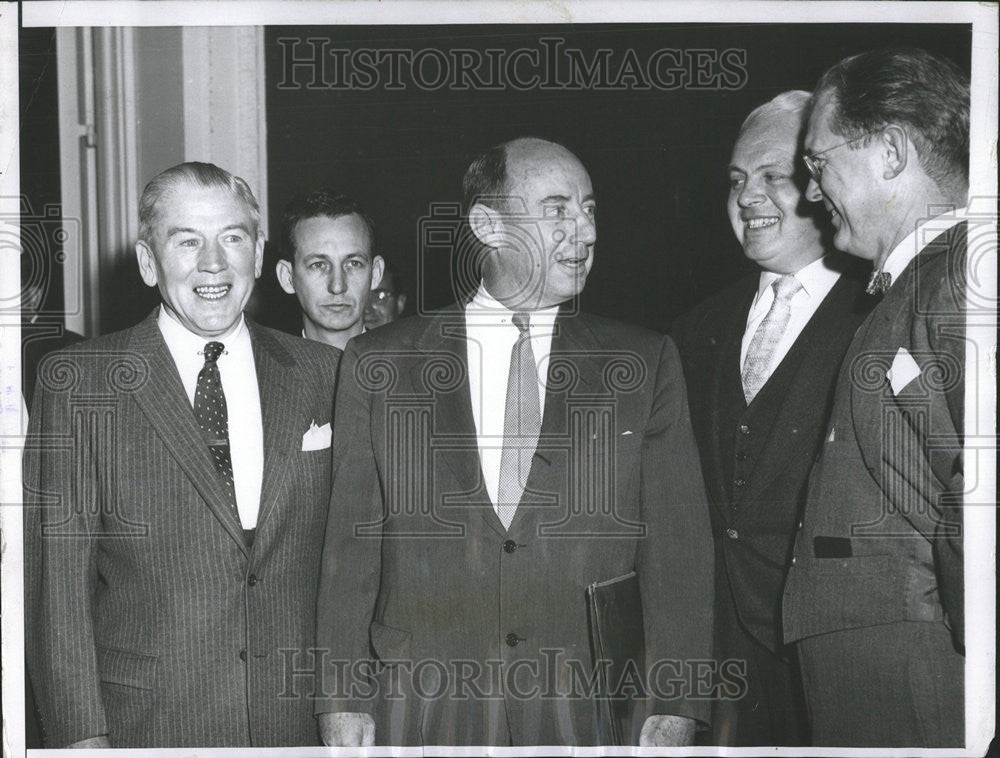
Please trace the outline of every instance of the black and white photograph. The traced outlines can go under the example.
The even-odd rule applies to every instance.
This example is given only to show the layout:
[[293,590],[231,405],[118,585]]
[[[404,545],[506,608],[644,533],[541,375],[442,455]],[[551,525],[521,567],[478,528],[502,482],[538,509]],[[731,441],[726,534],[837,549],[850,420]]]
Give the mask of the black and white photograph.
[[390,1],[32,0],[0,3],[0,527],[2,531],[3,756],[42,756],[67,748],[169,756],[462,755],[987,755],[996,734],[997,5],[971,2]]

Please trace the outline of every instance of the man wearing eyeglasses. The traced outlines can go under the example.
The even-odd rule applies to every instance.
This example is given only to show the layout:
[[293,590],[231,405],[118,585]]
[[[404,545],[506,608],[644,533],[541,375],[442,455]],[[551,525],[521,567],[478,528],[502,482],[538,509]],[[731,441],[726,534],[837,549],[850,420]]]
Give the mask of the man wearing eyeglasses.
[[964,682],[962,498],[964,487],[962,457],[966,224],[962,219],[968,188],[969,79],[952,63],[920,50],[875,50],[842,60],[822,76],[814,94],[805,143],[809,200],[822,202],[831,215],[837,248],[875,263],[869,292],[885,294],[856,334],[843,363],[826,440],[811,477],[805,514],[793,553],[783,601],[784,641],[797,643],[813,740],[815,745],[937,747],[964,744]]
[[810,94],[801,90],[783,93],[752,111],[741,126],[730,158],[728,208],[733,231],[745,254],[760,270],[719,292],[676,321],[673,331],[684,365],[693,425],[701,452],[715,540],[716,570],[714,657],[742,662],[746,687],[739,697],[714,701],[711,745],[742,746],[809,744],[798,672],[792,651],[783,645],[779,610],[786,565],[799,522],[813,456],[822,443],[839,365],[853,332],[867,314],[872,298],[864,294],[864,275],[848,256],[834,252],[828,245],[829,226],[817,208],[802,200],[808,177],[799,157]]

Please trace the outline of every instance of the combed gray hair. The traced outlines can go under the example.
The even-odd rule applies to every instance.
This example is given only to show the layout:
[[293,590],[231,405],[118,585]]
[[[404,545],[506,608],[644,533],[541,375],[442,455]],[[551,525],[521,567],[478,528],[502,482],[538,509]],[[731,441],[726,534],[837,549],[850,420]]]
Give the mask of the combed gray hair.
[[139,201],[139,240],[151,244],[155,227],[159,217],[157,206],[164,196],[179,185],[186,182],[209,188],[222,188],[244,201],[247,205],[251,219],[253,237],[257,237],[260,224],[260,211],[258,202],[249,186],[244,180],[213,164],[198,162],[185,162],[165,170],[150,180],[144,189]]

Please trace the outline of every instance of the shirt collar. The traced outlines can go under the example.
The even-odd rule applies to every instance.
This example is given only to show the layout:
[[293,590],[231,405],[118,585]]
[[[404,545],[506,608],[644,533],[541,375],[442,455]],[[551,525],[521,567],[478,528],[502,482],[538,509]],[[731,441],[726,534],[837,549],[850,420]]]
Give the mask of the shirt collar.
[[[811,297],[819,293],[826,294],[840,276],[839,272],[827,266],[827,256],[823,256],[794,273],[795,278],[799,281],[807,297]],[[769,271],[761,271],[757,297],[760,298],[773,283],[783,275]]]
[[231,330],[224,335],[218,337],[208,338],[195,334],[185,327],[161,305],[157,318],[157,323],[166,343],[172,354],[188,355],[192,354],[197,355],[201,353],[208,342],[217,341],[226,344],[227,349],[241,345],[249,341],[249,332],[244,318],[241,313],[239,321]]
[[[474,319],[476,324],[512,324],[511,318],[514,312],[495,299],[485,287],[485,283],[481,282],[477,291],[466,307],[466,314]],[[532,328],[539,327],[552,328],[559,311],[559,304],[551,307],[530,312],[530,323]]]
[[891,276],[890,286],[894,283],[920,251],[932,240],[966,219],[967,208],[961,208],[957,210],[950,210],[937,216],[921,221],[910,234],[905,237],[890,253],[884,261],[881,270]]

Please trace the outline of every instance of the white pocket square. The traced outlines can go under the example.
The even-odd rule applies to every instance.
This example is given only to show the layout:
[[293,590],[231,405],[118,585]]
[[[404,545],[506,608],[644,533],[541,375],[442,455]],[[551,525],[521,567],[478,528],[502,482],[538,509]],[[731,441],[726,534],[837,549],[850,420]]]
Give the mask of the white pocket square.
[[331,426],[329,422],[321,426],[317,426],[314,420],[307,431],[303,434],[301,451],[312,451],[325,449],[329,448],[331,444],[332,434]]
[[912,356],[905,348],[900,347],[895,355],[891,368],[886,372],[886,376],[889,381],[893,394],[898,395],[902,389],[921,374],[921,369]]

